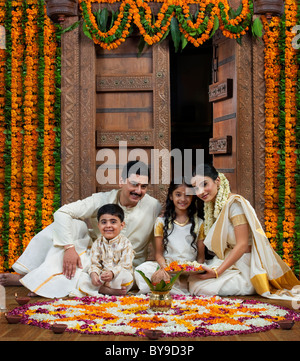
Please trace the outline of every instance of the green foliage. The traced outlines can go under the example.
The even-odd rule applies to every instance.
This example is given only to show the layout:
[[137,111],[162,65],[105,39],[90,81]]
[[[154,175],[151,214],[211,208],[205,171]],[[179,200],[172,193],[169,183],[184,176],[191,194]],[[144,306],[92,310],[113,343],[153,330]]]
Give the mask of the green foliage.
[[151,281],[142,271],[138,270],[136,270],[143,278],[149,287],[151,291],[155,291],[159,292],[170,291],[180,275],[181,275],[182,271],[179,272],[174,275],[171,279],[169,283],[167,283],[163,280],[162,280],[157,284],[154,285]]

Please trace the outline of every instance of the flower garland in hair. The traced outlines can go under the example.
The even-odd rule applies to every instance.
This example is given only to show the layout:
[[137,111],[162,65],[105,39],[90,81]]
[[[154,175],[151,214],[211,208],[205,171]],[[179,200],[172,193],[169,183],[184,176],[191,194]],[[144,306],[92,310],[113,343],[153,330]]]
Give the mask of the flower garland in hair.
[[227,179],[223,173],[219,173],[218,175],[220,179],[220,187],[219,185],[218,191],[215,202],[211,201],[204,204],[204,232],[206,236],[207,234],[210,229],[216,220],[228,199],[228,197],[231,191],[230,192],[230,187],[228,179]]

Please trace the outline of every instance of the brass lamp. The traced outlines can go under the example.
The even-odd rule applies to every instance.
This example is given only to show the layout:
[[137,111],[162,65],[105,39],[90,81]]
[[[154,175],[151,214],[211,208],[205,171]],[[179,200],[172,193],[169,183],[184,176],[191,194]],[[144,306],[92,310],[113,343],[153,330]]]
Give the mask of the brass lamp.
[[58,22],[61,23],[64,21],[65,17],[76,16],[78,15],[78,5],[77,0],[45,0],[47,9],[47,14],[50,19],[54,22]]
[[283,0],[254,0],[253,4],[254,6],[254,14],[262,15],[260,14],[266,15],[267,19],[269,19],[273,16],[281,16],[284,12],[284,4]]

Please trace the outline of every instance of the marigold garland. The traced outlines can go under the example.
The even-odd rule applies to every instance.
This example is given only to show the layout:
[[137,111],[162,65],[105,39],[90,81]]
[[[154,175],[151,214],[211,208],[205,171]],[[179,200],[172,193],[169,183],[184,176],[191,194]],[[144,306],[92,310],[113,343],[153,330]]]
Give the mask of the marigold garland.
[[296,136],[296,116],[297,110],[296,105],[297,83],[297,75],[299,67],[297,63],[296,49],[292,48],[292,40],[294,36],[291,30],[297,23],[297,2],[295,0],[291,1],[286,1],[285,8],[285,67],[285,145],[285,171],[284,175],[285,183],[285,198],[284,205],[285,215],[283,223],[283,237],[285,240],[283,244],[284,253],[283,258],[290,267],[294,266],[295,261],[293,254],[296,249],[295,244],[296,240],[295,236],[296,198],[296,185],[295,174],[297,162],[296,149],[297,151]]
[[[36,204],[37,182],[37,173],[36,169],[37,163],[38,125],[38,113],[37,109],[38,97],[38,78],[37,73],[38,67],[39,51],[37,43],[37,37],[38,31],[37,26],[38,10],[36,6],[38,1],[33,1],[26,6],[25,13],[27,17],[27,21],[25,24],[25,43],[26,47],[25,58],[26,73],[24,79],[24,155],[23,180],[24,232],[22,236],[22,243],[23,249],[25,249],[35,233],[36,225]],[[36,5],[30,7],[27,6],[29,5]]]
[[0,272],[8,271],[26,247],[36,233],[51,222],[53,213],[60,205],[60,184],[58,180],[60,156],[59,126],[60,116],[60,94],[58,90],[60,74],[59,60],[57,47],[60,35],[60,27],[54,25],[46,15],[46,9],[44,1],[40,0],[15,1],[9,0],[4,2],[0,0],[0,25],[5,26],[6,36],[6,50],[0,49],[0,177]]
[[[300,153],[299,149],[300,139],[300,130],[299,126],[300,122],[300,78],[299,74],[297,78],[296,95],[296,105],[297,109],[296,114],[296,122],[297,126],[295,131],[296,139],[296,144],[297,148],[295,152],[297,158],[296,163],[295,173],[296,189],[295,212],[295,231],[294,235],[295,239],[293,255],[294,255],[294,259],[295,269],[296,273],[300,275],[300,163],[299,159]],[[300,65],[300,52],[299,49],[296,53],[298,68]],[[298,22],[300,18],[300,4],[298,4],[297,15]]]
[[12,44],[11,67],[11,154],[11,179],[10,190],[9,213],[9,234],[8,257],[9,261],[8,265],[9,269],[19,256],[21,241],[20,237],[21,225],[21,216],[22,188],[22,179],[23,157],[22,152],[23,134],[22,130],[23,126],[23,108],[22,110],[23,99],[22,72],[24,45],[22,41],[22,21],[23,15],[22,6],[22,2],[18,1],[12,1],[12,25],[11,38]]
[[[110,28],[106,32],[100,29],[95,16],[92,10],[92,3],[113,3],[118,2],[115,0],[79,0],[80,7],[86,28],[94,42],[98,44],[105,49],[111,50],[116,48],[123,43],[129,34],[133,22],[136,25],[145,42],[149,45],[155,44],[162,40],[170,30],[170,25],[173,17],[177,19],[180,32],[183,34],[187,41],[198,47],[211,37],[219,26],[225,37],[238,39],[246,33],[252,21],[253,8],[253,4],[252,0],[242,0],[242,7],[239,15],[231,18],[232,10],[227,0],[171,0],[167,1],[159,0],[154,1],[158,3],[162,3],[161,7],[155,19],[148,0],[122,0],[117,16]],[[189,6],[197,3],[200,7],[199,11],[194,22]]]
[[297,164],[299,164],[297,147],[299,143],[296,138],[297,120],[299,116],[299,102],[297,103],[299,99],[299,57],[292,45],[292,40],[295,35],[292,31],[293,26],[297,24],[297,18],[299,18],[300,4],[295,0],[286,0],[285,5],[285,12],[282,18],[274,17],[269,21],[264,17],[262,17],[265,32],[264,36],[265,48],[265,80],[266,84],[265,103],[265,114],[266,118],[265,129],[265,173],[266,177],[265,186],[265,219],[266,233],[272,245],[290,267],[294,268],[295,272],[299,273],[300,256],[299,217],[297,213],[296,201],[298,196],[297,185]]
[[42,206],[42,227],[44,228],[50,224],[53,220],[55,187],[55,160],[54,153],[56,145],[56,135],[55,130],[56,122],[54,109],[55,93],[55,84],[52,79],[55,79],[56,48],[55,35],[55,28],[52,22],[46,15],[46,9],[44,9],[45,18],[44,31],[44,61],[45,65],[44,74],[44,143],[43,156],[44,172],[43,176],[44,192],[41,202]]
[[[3,205],[4,207],[5,183],[5,167],[4,156],[6,136],[5,133],[5,118],[4,114],[5,104],[5,76],[6,54],[5,49],[0,48],[0,53],[0,272],[4,272],[4,241],[2,233],[3,228],[3,224],[1,221],[4,211]],[[5,13],[5,5],[2,1],[0,4],[0,25],[4,27]]]
[[265,101],[265,220],[266,234],[270,241],[273,248],[277,250],[277,230],[278,208],[278,192],[275,190],[278,189],[278,182],[277,178],[279,163],[278,146],[279,104],[278,91],[280,76],[279,51],[277,46],[279,38],[279,25],[280,19],[276,17],[269,23],[265,17],[262,17],[265,32],[264,37],[265,48],[264,51],[265,55],[264,59],[265,63],[265,82],[266,86]]

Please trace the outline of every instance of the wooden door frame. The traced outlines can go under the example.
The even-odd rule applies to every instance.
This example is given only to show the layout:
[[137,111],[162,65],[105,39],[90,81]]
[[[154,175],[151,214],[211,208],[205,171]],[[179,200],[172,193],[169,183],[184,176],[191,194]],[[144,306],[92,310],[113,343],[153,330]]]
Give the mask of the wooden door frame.
[[[90,196],[96,190],[95,163],[95,97],[96,93],[95,60],[95,50],[94,43],[84,35],[80,27],[66,33],[62,37],[62,88],[61,99],[62,103],[61,116],[61,204],[69,203]],[[250,201],[255,208],[259,219],[263,224],[264,212],[264,156],[264,126],[265,122],[264,111],[264,96],[265,92],[263,44],[246,35],[243,39],[243,46],[236,45],[237,99],[237,158],[236,165],[238,192]],[[153,72],[159,90],[154,100],[160,113],[153,115],[161,120],[159,129],[155,129],[156,147],[170,149],[170,127],[166,126],[169,121],[170,114],[165,107],[165,103],[170,101],[170,95],[165,83],[168,75],[168,69],[160,69],[159,59],[169,55],[167,46],[163,43],[155,47],[156,51],[160,53]],[[158,190],[162,199],[166,196],[166,186],[163,185]],[[79,18],[73,17],[65,20],[65,27],[69,26]]]
[[[95,51],[93,42],[83,35],[81,27],[77,28],[62,35],[62,66],[61,71],[62,75],[61,90],[61,203],[66,204],[91,195],[95,189],[95,158],[94,154],[95,150],[95,81]],[[79,20],[79,17],[71,17],[65,20],[64,26],[67,27]]]
[[264,110],[265,92],[264,67],[264,42],[253,39],[249,33],[242,40],[242,46],[236,44],[236,61],[237,83],[237,160],[236,164],[238,193],[248,199],[254,208],[261,223],[264,224],[264,213],[265,201],[264,197],[265,183],[265,114]]

